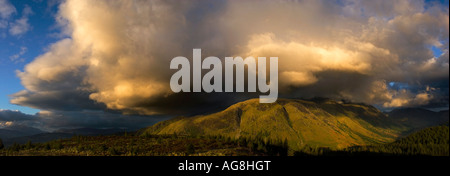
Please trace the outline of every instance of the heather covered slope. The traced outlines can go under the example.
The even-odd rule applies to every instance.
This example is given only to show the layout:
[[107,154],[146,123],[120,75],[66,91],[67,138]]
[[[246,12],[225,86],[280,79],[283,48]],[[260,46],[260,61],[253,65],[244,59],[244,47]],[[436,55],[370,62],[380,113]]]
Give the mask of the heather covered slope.
[[219,135],[236,138],[241,136],[251,138],[278,139],[282,140],[287,139],[289,143],[289,147],[294,150],[300,149],[305,146],[328,147],[338,149],[356,145],[366,145],[390,142],[394,141],[402,132],[407,129],[393,122],[384,114],[372,106],[360,104],[341,103],[330,100],[325,100],[309,101],[301,100],[279,99],[276,103],[266,104],[260,104],[258,99],[251,99],[231,106],[223,111],[207,115],[202,115],[191,117],[181,117],[158,123],[141,131],[142,135],[151,134],[169,134],[206,135]]

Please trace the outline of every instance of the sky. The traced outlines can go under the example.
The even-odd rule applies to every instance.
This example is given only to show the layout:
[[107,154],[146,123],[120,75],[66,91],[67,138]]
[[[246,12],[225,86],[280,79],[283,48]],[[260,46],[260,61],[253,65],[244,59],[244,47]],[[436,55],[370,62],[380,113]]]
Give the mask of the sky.
[[234,103],[259,96],[251,93],[173,93],[169,87],[170,76],[175,72],[169,68],[170,60],[177,56],[192,57],[192,48],[202,48],[202,57],[215,56],[222,58],[229,56],[279,57],[279,84],[280,98],[305,98],[322,97],[369,104],[385,111],[395,108],[418,107],[433,109],[448,109],[449,85],[449,18],[448,1],[395,0],[375,1],[344,0],[312,1],[308,0],[248,1],[219,0],[215,1],[172,1],[144,0],[140,1],[40,0],[21,1],[17,0],[0,0],[0,103],[0,126],[24,125],[46,130],[81,127],[110,127],[139,128],[176,115],[189,115],[210,112],[226,107]]
[[0,0],[1,9],[0,16],[0,78],[3,82],[0,86],[0,109],[10,109],[19,110],[25,113],[34,114],[40,110],[14,105],[9,103],[9,95],[13,94],[24,89],[16,75],[16,70],[22,70],[26,64],[32,61],[35,57],[44,53],[46,48],[52,43],[58,40],[57,34],[58,32],[54,18],[56,10],[56,4],[49,1],[47,3],[35,1],[10,1]]

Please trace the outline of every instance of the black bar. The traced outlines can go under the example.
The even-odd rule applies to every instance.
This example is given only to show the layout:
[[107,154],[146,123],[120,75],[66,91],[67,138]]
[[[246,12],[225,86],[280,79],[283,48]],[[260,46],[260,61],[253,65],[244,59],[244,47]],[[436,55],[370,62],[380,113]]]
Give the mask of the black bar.
[[[162,173],[170,175],[259,175],[279,175],[282,173],[299,173],[293,175],[312,175],[306,173],[313,173],[313,175],[334,174],[359,175],[364,173],[377,174],[396,173],[400,174],[411,173],[425,172],[429,174],[446,172],[450,162],[450,157],[0,157],[0,168],[11,168],[19,166],[28,169],[16,171],[46,170],[49,171],[63,170],[69,173],[78,174],[94,173],[103,174],[107,173],[112,174],[123,173],[129,175],[132,173],[144,173],[144,175],[160,175],[158,173]],[[186,163],[212,163],[213,166],[207,174],[205,170],[179,170],[180,163]],[[259,162],[258,168],[249,166],[242,171],[241,161],[251,164]],[[234,161],[235,167],[241,167],[236,170],[232,170],[230,164]],[[261,169],[262,165],[267,163],[268,168]],[[225,162],[230,166],[229,169],[223,167]]]

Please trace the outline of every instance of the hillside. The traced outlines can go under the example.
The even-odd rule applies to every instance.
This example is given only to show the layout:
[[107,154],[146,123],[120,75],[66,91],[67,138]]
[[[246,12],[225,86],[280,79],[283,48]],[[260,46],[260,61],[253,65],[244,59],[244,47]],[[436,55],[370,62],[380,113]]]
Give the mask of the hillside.
[[202,115],[191,117],[181,117],[158,123],[141,131],[141,135],[158,134],[172,134],[201,135],[218,135],[235,138],[241,137],[252,138],[259,138],[275,140],[283,140],[287,139],[291,149],[296,150],[300,149],[305,146],[326,147],[334,149],[340,149],[357,145],[367,145],[391,142],[395,140],[402,132],[407,129],[393,122],[384,114],[374,107],[362,104],[340,103],[330,100],[325,100],[309,101],[301,100],[279,99],[276,103],[268,104],[260,104],[258,99],[251,99],[231,106],[225,110],[208,115]]
[[349,148],[339,151],[332,151],[324,149],[318,149],[313,152],[297,152],[296,155],[303,155],[307,154],[312,155],[323,155],[327,156],[332,155],[357,156],[366,155],[378,155],[389,156],[396,155],[425,156],[449,156],[449,126],[436,126],[423,129],[413,133],[392,143],[368,146],[358,146]]
[[393,144],[408,145],[435,145],[433,144],[440,145],[449,145],[449,127],[447,126],[437,126],[435,127],[431,127],[423,129],[417,132],[413,133],[408,136],[397,141]]

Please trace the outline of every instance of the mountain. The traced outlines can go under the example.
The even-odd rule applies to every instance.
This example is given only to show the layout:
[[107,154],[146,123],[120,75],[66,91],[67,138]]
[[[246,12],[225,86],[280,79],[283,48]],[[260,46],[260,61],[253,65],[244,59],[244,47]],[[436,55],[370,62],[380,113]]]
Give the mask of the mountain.
[[41,134],[37,134],[28,136],[24,136],[9,138],[3,139],[3,142],[5,146],[10,146],[15,143],[20,144],[24,144],[28,142],[29,141],[33,143],[39,143],[46,142],[59,139],[63,139],[72,137],[75,134],[63,133],[39,133]]
[[33,135],[41,133],[43,133],[44,132],[36,128],[20,125],[12,125],[14,126],[10,126],[3,128],[0,129],[0,138],[2,139],[18,137],[25,136]]
[[[13,144],[13,143],[24,144],[29,141],[33,143],[39,143],[46,142],[59,139],[64,139],[72,137],[76,135],[91,136],[106,135],[110,135],[125,132],[123,129],[113,128],[104,129],[86,128],[76,128],[74,129],[62,129],[49,133],[50,132],[36,131],[33,133],[22,133],[19,135],[12,135],[8,133],[9,138],[1,138],[5,146],[9,146]],[[24,128],[12,128],[16,131]]]
[[289,147],[295,150],[307,146],[312,146],[327,147],[335,149],[340,149],[356,145],[366,145],[393,142],[406,128],[394,122],[383,113],[374,107],[369,105],[336,102],[336,101],[326,99],[310,100],[311,101],[301,100],[279,99],[276,103],[264,104],[259,103],[259,99],[253,99],[235,104],[220,112],[207,115],[202,115],[191,117],[180,117],[158,123],[140,131],[141,135],[162,134],[209,135],[219,135],[234,138],[242,137],[251,138],[262,138],[268,140],[288,140]]
[[72,134],[89,136],[98,135],[109,135],[122,132],[124,132],[127,130],[116,128],[99,129],[95,128],[76,128],[74,129],[62,129],[55,131],[58,133],[65,133]]
[[395,109],[388,113],[389,118],[393,119],[395,121],[411,128],[418,129],[431,126],[442,124],[449,121],[449,112],[448,110],[437,112],[432,111],[420,108],[404,108],[400,109]]

